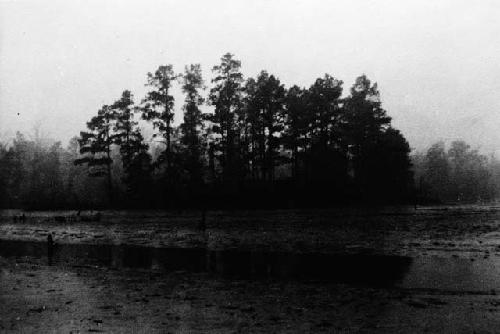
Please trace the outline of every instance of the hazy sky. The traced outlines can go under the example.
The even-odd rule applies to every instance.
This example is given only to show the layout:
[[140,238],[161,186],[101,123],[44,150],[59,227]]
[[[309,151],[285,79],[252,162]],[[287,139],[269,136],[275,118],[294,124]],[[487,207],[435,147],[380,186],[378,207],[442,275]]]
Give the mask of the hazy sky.
[[[378,82],[384,107],[414,148],[422,148],[437,140],[462,138],[487,152],[500,150],[500,1],[419,0],[415,1],[290,1],[255,0],[241,1],[68,1],[0,0],[0,136],[12,136],[17,129],[29,133],[38,122],[46,133],[65,142],[85,127],[85,123],[102,105],[111,103],[118,98],[124,89],[130,89],[139,101],[145,92],[146,73],[155,70],[159,65],[170,63],[180,72],[187,63],[202,63],[205,79],[211,78],[210,69],[226,51],[233,53],[242,61],[242,71],[247,76],[255,76],[262,68],[277,75],[285,85],[309,86],[316,78],[326,73],[343,80],[347,91],[357,76],[365,72],[372,81]],[[182,95],[177,95],[176,122],[181,120]]]

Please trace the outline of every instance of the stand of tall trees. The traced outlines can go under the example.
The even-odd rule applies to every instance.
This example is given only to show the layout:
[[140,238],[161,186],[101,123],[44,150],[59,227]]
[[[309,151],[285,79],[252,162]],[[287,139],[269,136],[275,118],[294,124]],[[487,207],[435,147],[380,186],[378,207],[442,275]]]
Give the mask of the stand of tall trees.
[[500,163],[493,157],[488,157],[471,148],[467,143],[461,140],[452,141],[448,148],[443,141],[438,142],[429,147],[425,154],[421,153],[415,154],[413,157],[418,196],[423,200],[438,202],[468,203],[472,202],[491,201],[498,196],[500,189]]
[[[262,71],[254,78],[243,78],[240,61],[228,52],[212,70],[213,78],[205,100],[204,93],[206,88],[199,63],[186,66],[183,73],[175,73],[172,65],[162,65],[153,73],[148,73],[146,85],[150,89],[140,103],[136,104],[130,91],[124,91],[121,97],[112,104],[103,106],[87,124],[87,129],[63,151],[60,146],[48,149],[46,156],[62,150],[63,163],[58,168],[74,169],[62,182],[60,193],[69,192],[64,206],[93,205],[75,193],[85,187],[99,193],[101,206],[137,205],[147,207],[239,206],[243,207],[328,206],[357,202],[389,202],[409,200],[413,185],[408,143],[400,132],[391,126],[391,119],[382,107],[377,85],[363,75],[357,78],[348,95],[344,96],[343,82],[327,74],[315,80],[309,88],[294,86],[287,89],[275,75]],[[1,167],[0,184],[12,190],[2,197],[2,205],[14,205],[11,192],[18,192],[9,180],[15,179],[16,169]],[[22,146],[18,137],[12,146],[1,148],[0,159],[15,167]],[[184,96],[182,122],[174,126],[175,101],[172,91],[173,84],[179,84]],[[148,128],[152,135],[144,136],[143,128]],[[74,165],[67,162],[74,159]]]
[[185,66],[185,71],[182,77],[182,92],[186,95],[183,109],[184,113],[183,122],[180,126],[180,142],[182,146],[181,154],[182,158],[180,167],[182,168],[184,178],[184,184],[189,198],[198,195],[203,192],[204,188],[205,169],[207,164],[205,163],[206,145],[206,139],[203,135],[204,123],[204,116],[199,107],[204,103],[204,99],[199,92],[204,89],[204,82],[202,76],[200,64]]

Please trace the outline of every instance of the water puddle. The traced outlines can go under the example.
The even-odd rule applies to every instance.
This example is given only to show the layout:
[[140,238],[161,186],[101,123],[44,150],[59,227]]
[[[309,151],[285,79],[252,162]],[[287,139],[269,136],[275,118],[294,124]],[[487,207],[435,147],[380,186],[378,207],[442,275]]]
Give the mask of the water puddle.
[[458,258],[418,257],[391,256],[364,254],[355,255],[349,254],[342,255],[280,253],[231,250],[214,251],[201,248],[152,248],[136,246],[110,245],[60,244],[49,250],[47,243],[0,240],[0,256],[9,257],[33,257],[58,265],[95,265],[116,268],[138,268],[168,272],[181,270],[197,273],[211,273],[228,277],[245,279],[311,280],[325,282],[332,282],[368,286],[399,287],[417,289],[430,289],[469,292],[500,290],[500,262],[494,259],[471,260]]
[[152,248],[136,246],[112,245],[57,244],[50,252],[46,243],[0,240],[0,256],[9,257],[35,257],[53,264],[76,265],[96,265],[117,268],[135,268],[157,270],[166,272],[183,270],[198,273],[204,272],[245,279],[264,278],[287,280],[314,280],[369,285],[391,286],[402,280],[411,263],[411,258],[395,256],[305,254],[262,252],[231,250],[214,251],[201,248]]

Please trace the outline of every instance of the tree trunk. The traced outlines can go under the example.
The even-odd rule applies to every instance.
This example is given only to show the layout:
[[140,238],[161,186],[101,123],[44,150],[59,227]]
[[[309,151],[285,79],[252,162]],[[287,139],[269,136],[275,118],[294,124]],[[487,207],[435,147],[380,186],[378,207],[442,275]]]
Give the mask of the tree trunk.
[[[108,157],[107,166],[107,178],[108,188],[109,200],[111,206],[113,203],[113,191],[112,186],[111,169],[111,165],[110,160],[111,162],[110,149],[110,144],[108,144],[107,149],[107,159]],[[107,136],[108,138],[109,141],[109,132]]]

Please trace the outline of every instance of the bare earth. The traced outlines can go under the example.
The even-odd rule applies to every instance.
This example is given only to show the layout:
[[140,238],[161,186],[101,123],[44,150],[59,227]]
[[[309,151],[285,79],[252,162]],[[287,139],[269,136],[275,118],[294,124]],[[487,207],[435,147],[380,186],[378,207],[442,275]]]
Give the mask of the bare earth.
[[57,223],[49,217],[73,213],[31,212],[26,222],[12,222],[12,212],[2,212],[0,224],[0,241],[45,241],[50,231],[58,244],[135,245],[153,247],[205,248],[211,250],[231,249],[274,252],[340,254],[373,254],[409,256],[413,262],[400,282],[385,287],[313,280],[233,278],[208,272],[171,271],[98,265],[76,258],[74,263],[63,262],[48,266],[46,256],[7,256],[0,253],[0,332],[63,333],[111,332],[116,333],[222,333],[249,332],[300,333],[313,332],[338,333],[496,333],[500,327],[500,246],[500,208],[492,206],[459,207],[362,209],[252,212],[208,212],[206,232],[197,230],[200,213],[130,212],[104,212],[101,222],[79,222]]

